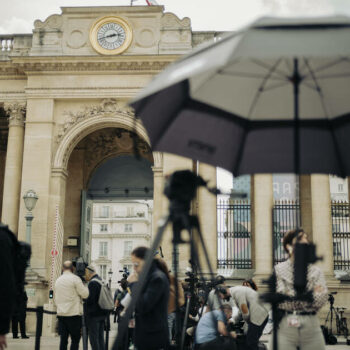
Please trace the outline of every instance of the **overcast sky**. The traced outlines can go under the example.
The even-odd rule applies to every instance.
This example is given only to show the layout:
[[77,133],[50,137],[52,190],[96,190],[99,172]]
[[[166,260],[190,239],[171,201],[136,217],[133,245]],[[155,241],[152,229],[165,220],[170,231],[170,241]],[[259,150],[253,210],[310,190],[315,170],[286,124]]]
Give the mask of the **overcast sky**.
[[[309,15],[314,16],[340,14],[350,16],[350,0],[157,0],[159,5],[164,5],[167,12],[172,12],[181,18],[190,17],[193,30],[215,30],[220,31],[235,30],[241,26],[247,24],[260,16],[266,15],[289,16],[302,16]],[[0,16],[0,34],[27,33],[32,33],[33,24],[36,19],[44,20],[53,13],[61,14],[60,6],[115,6],[130,5],[130,0],[6,0],[0,0],[1,7]],[[232,187],[232,175],[225,171],[218,171],[218,184],[224,191]],[[134,5],[146,5],[146,0],[136,0]]]
[[[233,30],[253,20],[259,16],[268,14],[281,15],[324,15],[338,13],[346,14],[350,15],[350,0],[157,0],[158,4],[165,6],[165,10],[169,12],[173,12],[181,18],[186,17],[191,17],[193,30]],[[1,7],[0,16],[0,34],[25,33],[31,32],[33,27],[33,22],[37,19],[45,20],[49,15],[56,13],[61,13],[60,6],[108,6],[129,5],[131,0],[10,0],[0,0]],[[138,5],[146,5],[146,0],[138,0],[133,4]]]

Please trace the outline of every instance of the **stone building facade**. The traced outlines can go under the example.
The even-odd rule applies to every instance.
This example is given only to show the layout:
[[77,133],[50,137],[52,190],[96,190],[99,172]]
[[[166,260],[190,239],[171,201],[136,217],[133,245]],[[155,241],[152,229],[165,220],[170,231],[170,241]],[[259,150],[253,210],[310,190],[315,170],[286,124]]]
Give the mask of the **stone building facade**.
[[[91,218],[89,193],[92,176],[104,163],[114,158],[133,155],[135,143],[141,157],[151,164],[153,175],[153,235],[161,217],[167,213],[168,202],[163,193],[165,176],[180,168],[194,170],[208,180],[210,186],[216,186],[216,168],[178,156],[151,151],[147,134],[141,122],[135,118],[127,103],[157,73],[202,42],[219,38],[220,32],[192,32],[190,18],[180,19],[172,13],[166,13],[163,6],[113,7],[62,7],[62,14],[54,14],[43,21],[35,20],[32,34],[16,35],[0,35],[0,190],[1,218],[22,241],[26,239],[25,207],[22,198],[26,190],[33,189],[39,198],[34,211],[31,242],[33,249],[31,266],[35,274],[30,282],[32,304],[47,302],[52,275],[52,264],[61,264],[50,255],[54,242],[62,242],[57,248],[61,260],[79,255],[84,250],[88,258],[91,233],[88,229]],[[347,285],[340,284],[333,277],[332,232],[331,226],[329,180],[328,175],[313,175],[300,177],[302,223],[318,246],[318,252],[325,257],[321,264],[331,289],[337,289],[339,304],[350,306],[346,293],[349,289]],[[259,280],[270,274],[272,266],[272,230],[271,211],[273,204],[273,183],[271,174],[254,175],[251,180],[252,228],[252,257],[255,276]],[[127,22],[130,30],[123,33],[131,39],[124,51],[112,56],[96,49],[96,38],[91,37],[97,22],[106,17],[115,17]],[[198,213],[212,266],[217,267],[216,198],[201,188],[198,192],[193,212]],[[170,229],[164,234],[163,254],[171,262]],[[187,268],[189,256],[188,249],[180,248],[180,269]],[[57,234],[64,235],[57,241]]]

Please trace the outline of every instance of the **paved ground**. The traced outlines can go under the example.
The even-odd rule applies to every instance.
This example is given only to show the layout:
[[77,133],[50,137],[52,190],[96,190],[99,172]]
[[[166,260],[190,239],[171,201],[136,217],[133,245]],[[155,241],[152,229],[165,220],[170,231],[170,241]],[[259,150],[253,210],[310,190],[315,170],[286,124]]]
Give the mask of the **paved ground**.
[[[29,339],[12,339],[12,337],[8,337],[8,350],[22,350],[26,349],[27,350],[34,349],[34,335]],[[57,350],[59,347],[59,337],[41,337],[41,350]],[[335,345],[331,346],[326,346],[327,350],[350,350],[350,346],[345,345],[344,337],[339,339],[340,344]],[[110,339],[110,348],[111,348],[113,340],[116,334],[113,332]],[[267,337],[264,336],[263,341],[267,341]],[[80,344],[80,349],[82,349],[82,344]],[[91,349],[90,345],[88,349]]]

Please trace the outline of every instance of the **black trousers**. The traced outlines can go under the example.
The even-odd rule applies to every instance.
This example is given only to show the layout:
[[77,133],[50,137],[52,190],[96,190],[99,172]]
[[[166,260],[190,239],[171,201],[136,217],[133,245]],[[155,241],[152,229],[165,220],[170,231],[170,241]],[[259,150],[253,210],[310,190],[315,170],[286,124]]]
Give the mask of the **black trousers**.
[[21,335],[22,337],[26,336],[26,332],[25,321],[26,317],[25,313],[23,314],[13,316],[12,321],[12,332],[14,337],[17,337],[18,335],[18,324],[19,322]]
[[71,343],[70,350],[79,350],[79,345],[81,334],[82,320],[82,316],[70,316],[66,317],[62,316],[58,316],[59,324],[60,346],[59,350],[67,350],[68,342],[68,337],[71,336]]
[[236,342],[233,338],[227,337],[221,337],[221,336],[211,341],[200,344],[196,344],[195,346],[195,350],[236,350],[237,348]]
[[245,349],[248,350],[258,350],[258,346],[259,340],[262,334],[268,320],[268,316],[265,321],[259,326],[252,323],[248,321],[248,330],[246,336]]

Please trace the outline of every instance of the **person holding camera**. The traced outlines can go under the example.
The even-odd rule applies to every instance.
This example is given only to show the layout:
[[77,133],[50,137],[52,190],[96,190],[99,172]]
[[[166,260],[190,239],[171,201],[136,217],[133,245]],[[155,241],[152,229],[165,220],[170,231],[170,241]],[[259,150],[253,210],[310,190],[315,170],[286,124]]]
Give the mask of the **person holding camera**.
[[[279,324],[278,341],[278,348],[285,350],[313,350],[315,349],[320,350],[325,349],[325,342],[316,313],[327,301],[328,297],[328,291],[322,271],[316,265],[309,265],[307,273],[307,282],[306,291],[312,293],[312,301],[304,301],[300,300],[286,301],[279,304],[279,314],[281,319]],[[294,252],[296,243],[309,244],[308,238],[303,229],[296,229],[286,233],[283,240],[283,247],[290,257],[285,261],[275,266],[276,284],[276,292],[292,297],[296,297],[296,292],[294,286]]]
[[57,307],[57,315],[59,324],[60,346],[60,350],[67,350],[69,335],[71,338],[71,350],[78,350],[81,334],[83,308],[82,299],[86,299],[89,295],[89,290],[83,283],[80,277],[79,277],[72,272],[74,270],[72,261],[65,261],[63,264],[63,274],[56,280],[55,287],[55,303]]
[[219,287],[219,294],[222,299],[226,299],[232,297],[239,309],[243,318],[247,325],[247,332],[245,342],[245,350],[257,350],[260,337],[268,320],[269,307],[266,305],[260,302],[258,293],[250,287],[242,286],[230,287]]
[[219,310],[215,310],[205,313],[200,319],[195,332],[195,350],[235,350],[236,346],[235,341],[232,339],[236,337],[235,332],[228,332],[226,326],[228,321],[232,316],[232,309],[230,305],[226,304],[221,306]]

